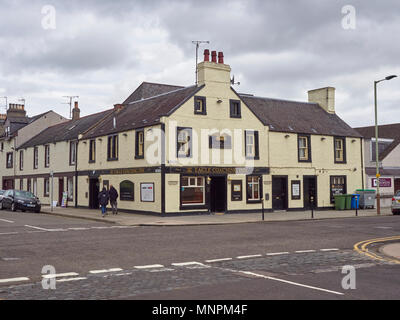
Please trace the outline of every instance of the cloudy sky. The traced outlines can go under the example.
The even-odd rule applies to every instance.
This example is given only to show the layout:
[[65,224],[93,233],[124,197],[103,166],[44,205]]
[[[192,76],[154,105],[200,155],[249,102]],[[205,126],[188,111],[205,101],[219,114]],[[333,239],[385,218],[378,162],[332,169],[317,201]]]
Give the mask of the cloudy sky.
[[[307,101],[307,90],[328,86],[336,87],[336,112],[352,126],[365,126],[374,124],[373,82],[391,74],[400,74],[400,2],[396,0],[375,1],[371,0],[346,1],[336,0],[258,0],[203,1],[122,0],[44,1],[0,0],[0,97],[7,96],[9,102],[17,103],[24,97],[29,116],[51,109],[65,116],[69,116],[69,106],[61,103],[68,101],[63,96],[78,95],[82,115],[104,110],[122,101],[143,81],[182,85],[194,84],[195,48],[191,40],[209,40],[211,45],[200,47],[224,52],[226,63],[231,65],[235,80],[241,83],[235,90],[262,96],[303,101]],[[381,124],[400,122],[400,78],[379,83],[379,120]],[[0,99],[1,112],[5,112],[5,99]],[[346,5],[351,5],[356,11],[347,10]]]

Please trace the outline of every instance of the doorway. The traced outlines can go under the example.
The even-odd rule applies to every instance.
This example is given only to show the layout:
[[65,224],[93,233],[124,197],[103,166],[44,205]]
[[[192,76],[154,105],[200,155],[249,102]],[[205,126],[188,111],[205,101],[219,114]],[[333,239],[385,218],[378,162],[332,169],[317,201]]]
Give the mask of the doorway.
[[226,184],[226,176],[213,176],[212,178],[211,176],[210,189],[210,211],[213,212],[225,212],[226,210],[227,193]]
[[92,209],[99,209],[99,202],[98,198],[99,192],[99,184],[100,186],[99,179],[97,178],[90,178],[89,181],[89,208]]
[[58,191],[59,189],[58,199],[59,197],[58,201],[60,207],[61,206],[63,197],[64,187],[64,178],[59,178],[59,186]]
[[283,177],[273,177],[272,180],[272,209],[275,210],[285,210],[288,208],[287,187],[288,180],[287,176]]
[[303,179],[303,193],[304,205],[304,209],[309,209],[317,207],[317,180],[316,176],[304,176]]
[[394,181],[394,191],[395,193],[399,191],[400,191],[400,178],[395,178]]

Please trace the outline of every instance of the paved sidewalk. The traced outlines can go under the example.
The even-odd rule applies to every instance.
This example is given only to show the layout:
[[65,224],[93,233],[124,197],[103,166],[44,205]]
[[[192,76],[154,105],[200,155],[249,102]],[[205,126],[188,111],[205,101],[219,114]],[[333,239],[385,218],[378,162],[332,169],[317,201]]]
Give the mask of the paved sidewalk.
[[400,243],[392,243],[394,244],[389,244],[382,247],[381,249],[384,254],[388,256],[394,257],[395,258],[400,259]]
[[[68,208],[54,208],[52,213],[49,207],[42,208],[42,213],[105,222],[128,226],[174,226],[224,224],[253,223],[262,221],[262,213],[227,214],[223,215],[204,215],[174,216],[166,217],[125,213],[119,213],[113,216],[111,212],[104,218],[102,218],[100,210],[96,210]],[[270,222],[275,221],[311,220],[311,211],[280,211],[278,212],[269,212],[264,214],[265,220]],[[326,211],[314,211],[314,220],[321,219],[355,217],[355,210],[350,210],[338,211],[332,210]],[[369,209],[367,210],[358,210],[358,217],[377,216],[376,209]],[[383,208],[380,215],[392,215],[390,208]]]

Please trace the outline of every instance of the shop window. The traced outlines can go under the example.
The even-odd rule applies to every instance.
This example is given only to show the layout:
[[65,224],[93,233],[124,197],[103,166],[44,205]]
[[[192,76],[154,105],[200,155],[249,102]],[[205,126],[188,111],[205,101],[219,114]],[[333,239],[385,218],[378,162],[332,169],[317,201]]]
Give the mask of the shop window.
[[259,138],[258,131],[249,130],[245,130],[245,155],[246,159],[251,159],[258,160],[259,158]]
[[194,114],[206,115],[206,98],[204,97],[203,97],[198,96],[194,97]]
[[118,135],[108,136],[108,144],[107,151],[108,149],[107,156],[107,160],[110,161],[118,160]]
[[137,130],[136,133],[135,152],[135,159],[144,159],[144,131],[142,128],[141,130]]
[[241,102],[238,100],[230,100],[230,117],[233,118],[241,118]]
[[300,135],[298,137],[298,161],[301,162],[311,162],[311,149],[310,136]]
[[180,158],[188,158],[192,156],[191,151],[192,144],[191,140],[192,134],[192,129],[190,128],[182,128],[178,127],[177,130],[177,157]]
[[261,183],[262,181],[261,176],[247,176],[246,180],[247,184],[247,201],[250,202],[257,202],[261,200]]
[[334,138],[334,149],[335,159],[335,163],[346,163],[346,149],[345,138]]
[[73,201],[73,188],[74,184],[73,181],[73,177],[68,177],[67,180],[67,195],[68,201]]
[[134,201],[134,183],[130,181],[126,180],[125,180],[120,183],[120,200],[127,201]]
[[13,168],[13,152],[10,152],[6,154],[6,168]]
[[346,194],[347,190],[346,189],[346,176],[331,176],[330,179],[330,197],[331,203],[334,203],[334,197],[335,195]]
[[187,176],[183,176],[181,179],[181,203],[183,206],[188,205],[205,205],[205,177]]

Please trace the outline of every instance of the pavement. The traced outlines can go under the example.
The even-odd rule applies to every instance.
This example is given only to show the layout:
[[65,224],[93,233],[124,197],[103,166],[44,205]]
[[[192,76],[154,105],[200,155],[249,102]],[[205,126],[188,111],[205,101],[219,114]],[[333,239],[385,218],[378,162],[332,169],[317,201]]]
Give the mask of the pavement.
[[395,258],[400,259],[400,243],[391,243],[393,244],[389,244],[382,247],[381,250],[385,255],[390,256]]
[[[256,213],[215,214],[199,215],[173,216],[166,215],[165,217],[150,215],[126,213],[119,212],[118,215],[113,215],[110,211],[105,218],[102,217],[100,210],[94,210],[78,208],[65,208],[55,207],[52,212],[50,207],[42,208],[42,213],[51,215],[69,217],[109,223],[126,226],[185,226],[208,225],[234,224],[243,223],[254,223],[262,221],[262,213]],[[356,212],[353,208],[352,210],[332,210],[314,211],[312,219],[311,211],[286,211],[268,212],[264,213],[264,222],[280,221],[313,220],[340,218],[352,218],[356,216]],[[366,217],[377,216],[376,209],[366,209],[362,210],[358,210],[358,217]],[[381,208],[381,216],[385,216],[392,215],[390,208]]]

